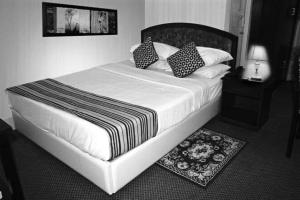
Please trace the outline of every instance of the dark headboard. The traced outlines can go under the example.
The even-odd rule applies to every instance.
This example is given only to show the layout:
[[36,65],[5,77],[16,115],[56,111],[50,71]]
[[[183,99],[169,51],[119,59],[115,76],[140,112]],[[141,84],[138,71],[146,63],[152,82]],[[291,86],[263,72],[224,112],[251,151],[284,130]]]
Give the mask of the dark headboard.
[[[237,44],[238,38],[234,35],[225,31],[204,25],[188,23],[168,23],[166,24],[162,24],[150,27],[145,29],[141,31],[141,37],[142,43],[147,37],[151,36],[152,41],[165,43],[176,47],[180,48],[186,44],[193,41],[196,45],[196,46],[200,46],[216,48],[224,50],[228,52],[235,58],[237,53]],[[234,68],[236,63],[235,59],[226,64],[228,64]]]

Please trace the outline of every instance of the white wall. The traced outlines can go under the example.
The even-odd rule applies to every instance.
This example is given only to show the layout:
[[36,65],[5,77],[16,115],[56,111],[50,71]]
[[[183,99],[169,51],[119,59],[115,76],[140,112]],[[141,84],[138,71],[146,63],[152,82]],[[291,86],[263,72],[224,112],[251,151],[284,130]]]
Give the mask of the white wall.
[[231,0],[145,0],[145,27],[147,27],[163,23],[178,22],[186,22],[202,24],[210,26],[224,30],[229,30],[230,8]]
[[8,106],[7,97],[4,90],[8,87],[27,82],[49,77],[51,78],[85,69],[102,64],[128,59],[129,55],[129,49],[131,45],[140,41],[140,30],[144,28],[145,16],[145,2],[142,0],[54,0],[46,0],[50,2],[105,8],[117,9],[118,13],[118,35],[108,36],[88,36],[66,37],[42,37],[42,0],[0,0],[0,102],[0,117],[6,119],[10,117],[10,112]]

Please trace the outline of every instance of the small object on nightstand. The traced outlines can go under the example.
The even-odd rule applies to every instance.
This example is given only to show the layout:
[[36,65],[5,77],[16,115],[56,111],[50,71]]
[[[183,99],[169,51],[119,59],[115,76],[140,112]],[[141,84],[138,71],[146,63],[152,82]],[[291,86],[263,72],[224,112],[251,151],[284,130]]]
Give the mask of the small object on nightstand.
[[227,73],[222,79],[234,78],[238,79],[242,79],[242,76],[244,69],[242,66],[237,67],[235,70],[230,71],[230,73]]
[[229,122],[249,128],[255,129],[259,129],[268,119],[270,103],[273,89],[273,84],[270,82],[257,82],[240,79],[234,76],[228,76],[223,79],[222,99],[221,118],[225,121]]
[[240,79],[241,79],[244,71],[244,68],[241,66],[240,66],[236,69],[235,73],[237,78]]

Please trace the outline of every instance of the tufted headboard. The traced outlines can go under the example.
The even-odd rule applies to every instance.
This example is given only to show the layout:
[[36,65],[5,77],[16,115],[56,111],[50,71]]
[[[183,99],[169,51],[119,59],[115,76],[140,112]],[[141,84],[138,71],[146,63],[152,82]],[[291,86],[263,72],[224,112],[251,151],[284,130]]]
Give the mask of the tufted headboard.
[[[142,43],[147,37],[151,36],[152,41],[165,43],[179,48],[190,42],[195,42],[196,46],[200,46],[216,48],[224,50],[228,52],[235,58],[237,53],[237,44],[238,38],[234,35],[225,31],[211,27],[206,26],[204,25],[188,23],[167,23],[149,27],[141,31],[141,37]],[[236,63],[235,59],[226,64],[228,64],[234,68]]]

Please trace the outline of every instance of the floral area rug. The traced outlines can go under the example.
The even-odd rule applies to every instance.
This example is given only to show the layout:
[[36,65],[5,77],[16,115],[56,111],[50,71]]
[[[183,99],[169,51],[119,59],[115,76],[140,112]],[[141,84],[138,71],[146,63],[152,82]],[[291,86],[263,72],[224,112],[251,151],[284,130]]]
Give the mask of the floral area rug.
[[167,154],[158,161],[156,162],[160,165],[175,173],[180,175],[200,185],[205,187],[222,169],[241,149],[246,143],[246,142],[206,129],[201,128],[195,132]]

